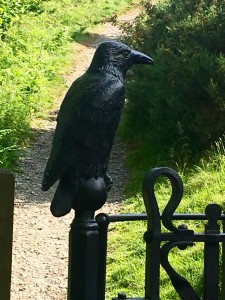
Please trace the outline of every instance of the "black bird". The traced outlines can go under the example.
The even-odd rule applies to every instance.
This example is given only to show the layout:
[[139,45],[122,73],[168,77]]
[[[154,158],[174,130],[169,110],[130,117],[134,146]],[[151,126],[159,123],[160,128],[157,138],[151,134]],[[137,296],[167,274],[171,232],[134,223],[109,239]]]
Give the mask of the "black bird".
[[75,80],[69,89],[61,105],[57,118],[57,124],[53,140],[51,152],[44,172],[44,176],[42,184],[42,190],[47,191],[59,178],[59,182],[51,206],[51,211],[54,216],[62,216],[70,212],[76,198],[76,194],[80,178],[87,180],[91,178],[95,178],[102,177],[107,188],[110,189],[112,182],[107,173],[110,155],[113,144],[115,134],[121,115],[124,104],[125,96],[124,81],[127,70],[134,64],[153,64],[153,60],[145,54],[131,49],[123,43],[112,41],[101,43],[95,53],[90,66],[86,72],[79,78]]

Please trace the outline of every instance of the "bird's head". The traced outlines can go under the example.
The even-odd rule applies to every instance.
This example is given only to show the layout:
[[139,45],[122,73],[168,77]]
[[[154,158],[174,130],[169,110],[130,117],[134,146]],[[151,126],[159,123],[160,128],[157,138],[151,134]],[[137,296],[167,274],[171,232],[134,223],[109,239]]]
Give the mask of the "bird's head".
[[103,69],[107,70],[111,68],[116,69],[121,72],[124,76],[127,71],[132,65],[137,64],[154,64],[153,59],[146,55],[140,52],[134,50],[130,48],[126,45],[120,42],[114,41],[108,41],[100,44],[95,53],[91,64],[89,70],[97,71]]

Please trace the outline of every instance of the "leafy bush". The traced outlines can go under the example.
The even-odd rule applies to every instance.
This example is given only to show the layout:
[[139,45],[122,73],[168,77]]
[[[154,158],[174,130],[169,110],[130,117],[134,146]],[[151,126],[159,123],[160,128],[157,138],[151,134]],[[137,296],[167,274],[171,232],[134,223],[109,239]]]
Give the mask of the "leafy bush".
[[211,143],[223,135],[225,128],[225,84],[224,80],[225,72],[225,26],[225,10],[224,1],[218,0],[166,0],[153,5],[146,2],[144,11],[139,17],[134,24],[127,24],[122,28],[126,34],[126,42],[143,52],[152,56],[155,62],[154,67],[136,67],[134,74],[134,79],[128,83],[128,100],[127,109],[122,130],[128,141],[132,140],[147,143],[154,155],[161,153],[165,160],[173,160],[177,162],[181,159],[188,160],[209,147]]

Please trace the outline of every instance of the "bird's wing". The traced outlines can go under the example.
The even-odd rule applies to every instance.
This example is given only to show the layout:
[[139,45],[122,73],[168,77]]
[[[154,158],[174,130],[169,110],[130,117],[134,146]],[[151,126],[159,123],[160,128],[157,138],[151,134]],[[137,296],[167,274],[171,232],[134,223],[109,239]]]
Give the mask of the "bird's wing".
[[[110,152],[113,138],[119,121],[124,100],[124,87],[121,81],[111,75],[103,77],[99,74],[90,74],[86,73],[74,82],[68,91],[62,103],[57,119],[57,124],[53,140],[52,149],[50,155],[44,174],[43,185],[43,189],[47,190],[66,170],[72,166],[76,165],[75,172],[78,176],[90,170],[87,170],[89,158],[85,156],[100,152],[102,155],[106,155],[103,150]],[[86,158],[87,164],[83,164]]]

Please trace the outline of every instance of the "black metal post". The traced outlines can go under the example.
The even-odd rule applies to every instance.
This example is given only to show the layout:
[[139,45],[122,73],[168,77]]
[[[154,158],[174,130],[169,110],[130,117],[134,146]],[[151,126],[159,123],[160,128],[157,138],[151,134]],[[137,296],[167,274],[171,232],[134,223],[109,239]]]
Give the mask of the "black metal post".
[[97,300],[97,288],[98,266],[98,246],[99,240],[98,225],[94,218],[94,212],[90,211],[86,211],[84,212],[77,212],[75,217],[71,225],[69,245],[69,266],[68,299],[71,300]]
[[77,194],[78,201],[74,202],[75,217],[71,225],[69,244],[69,264],[68,287],[68,300],[98,300],[98,287],[99,265],[99,228],[94,216],[95,211],[101,207],[105,202],[107,198],[107,193],[105,184],[102,178],[95,179],[93,178],[87,181],[83,180],[79,185],[79,190]]
[[[206,240],[204,251],[204,300],[218,300],[219,294],[219,242],[207,242]],[[220,217],[222,212],[220,206],[216,204],[209,204],[206,208],[205,212],[208,218],[208,223],[205,227],[205,231],[206,235],[211,233],[212,234],[220,234],[220,227],[217,222]]]

